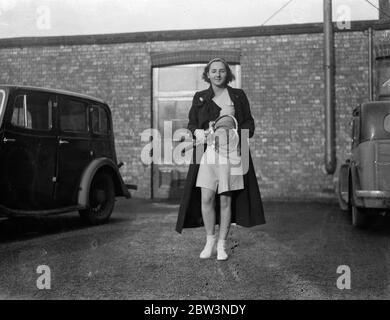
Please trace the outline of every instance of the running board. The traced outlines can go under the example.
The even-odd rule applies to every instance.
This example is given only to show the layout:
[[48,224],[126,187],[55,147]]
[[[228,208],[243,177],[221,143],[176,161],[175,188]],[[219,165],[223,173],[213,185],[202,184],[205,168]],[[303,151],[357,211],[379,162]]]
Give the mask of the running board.
[[137,185],[131,184],[125,184],[125,185],[127,189],[137,190],[138,189]]
[[76,211],[83,209],[85,209],[85,206],[71,206],[53,209],[47,210],[29,210],[11,209],[2,205],[0,205],[0,216],[14,217],[45,216],[54,214],[58,214],[67,212]]

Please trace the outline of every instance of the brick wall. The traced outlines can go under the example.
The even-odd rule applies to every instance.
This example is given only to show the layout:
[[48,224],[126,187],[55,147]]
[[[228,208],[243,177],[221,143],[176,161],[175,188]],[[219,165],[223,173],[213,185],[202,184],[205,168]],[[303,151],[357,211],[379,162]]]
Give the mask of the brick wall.
[[[212,49],[241,51],[242,85],[248,96],[256,123],[256,130],[251,146],[254,163],[262,194],[265,199],[275,198],[280,199],[334,199],[333,187],[333,177],[326,174],[324,168],[324,84],[323,61],[323,35],[318,33],[311,34],[285,35],[194,40],[138,42],[115,44],[17,47],[0,49],[0,83],[32,85],[59,88],[88,94],[105,99],[112,108],[118,157],[127,166],[121,169],[125,179],[138,185],[138,191],[132,193],[137,197],[150,197],[151,167],[142,164],[140,158],[141,148],[140,133],[151,125],[151,53]],[[337,157],[339,165],[348,156],[350,140],[349,122],[352,109],[368,98],[368,41],[366,33],[355,31],[335,34],[336,58],[336,101]],[[387,31],[376,31],[375,43],[387,39]]]

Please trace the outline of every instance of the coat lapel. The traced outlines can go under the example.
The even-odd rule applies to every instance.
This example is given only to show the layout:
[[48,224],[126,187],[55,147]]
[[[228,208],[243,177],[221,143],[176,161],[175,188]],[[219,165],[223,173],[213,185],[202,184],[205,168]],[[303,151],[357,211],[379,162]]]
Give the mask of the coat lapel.
[[241,123],[242,118],[242,114],[241,103],[239,96],[234,92],[232,87],[228,86],[227,87],[227,88],[230,98],[232,101],[234,105],[235,112],[235,116],[238,122]]
[[[212,100],[214,96],[214,92],[211,85],[209,87],[201,97],[202,101],[201,102],[204,106],[204,115],[200,117],[201,127],[203,127],[204,123],[208,123],[211,119],[215,119],[219,116],[221,108]],[[242,120],[242,114],[240,97],[235,93],[232,87],[227,86],[228,93],[234,105],[235,111],[235,116],[240,124]]]
[[219,106],[216,105],[213,100],[212,100],[214,96],[214,92],[211,86],[210,84],[210,86],[205,92],[202,96],[203,102],[204,110],[199,116],[200,124],[199,122],[200,127],[204,127],[204,126],[208,127],[209,120],[213,120],[219,116],[220,110]]
[[205,94],[203,98],[204,98],[206,102],[208,102],[212,101],[212,99],[214,96],[214,92],[211,85],[210,85],[208,89],[207,89]]

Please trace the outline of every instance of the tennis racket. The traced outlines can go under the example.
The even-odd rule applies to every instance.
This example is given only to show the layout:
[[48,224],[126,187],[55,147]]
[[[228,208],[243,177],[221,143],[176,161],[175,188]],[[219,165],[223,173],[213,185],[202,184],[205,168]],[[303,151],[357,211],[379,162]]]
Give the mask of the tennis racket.
[[[231,115],[222,115],[215,120],[209,123],[209,132],[206,139],[207,144],[212,146],[216,152],[228,153],[237,149],[239,144],[238,123],[235,117]],[[183,151],[187,151],[192,149],[200,144],[204,144],[204,141],[198,141],[194,138],[193,144],[188,146],[183,149]]]

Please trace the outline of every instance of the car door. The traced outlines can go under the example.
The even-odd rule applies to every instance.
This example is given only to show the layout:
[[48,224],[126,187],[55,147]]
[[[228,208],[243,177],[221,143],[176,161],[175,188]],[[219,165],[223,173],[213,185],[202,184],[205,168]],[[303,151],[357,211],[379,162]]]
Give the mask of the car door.
[[82,174],[84,170],[92,160],[93,154],[90,144],[89,122],[88,111],[89,105],[88,101],[70,96],[58,95],[58,120],[59,124],[58,147],[58,161],[57,182],[55,190],[55,198],[58,205],[65,206],[69,206],[76,205],[79,187]]
[[55,128],[53,124],[53,118],[55,98],[52,94],[43,92],[19,90],[10,96],[4,118],[3,130],[0,143],[0,162],[1,182],[0,203],[12,209],[39,210],[51,208],[53,204],[53,195],[56,164],[56,153],[57,145]]

